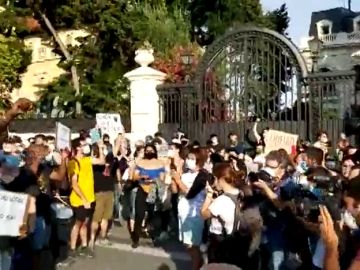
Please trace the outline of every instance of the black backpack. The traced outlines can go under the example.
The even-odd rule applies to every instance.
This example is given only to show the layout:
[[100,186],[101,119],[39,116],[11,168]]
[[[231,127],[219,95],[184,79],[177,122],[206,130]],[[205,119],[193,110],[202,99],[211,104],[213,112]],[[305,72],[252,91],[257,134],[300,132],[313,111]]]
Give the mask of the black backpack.
[[263,221],[258,207],[254,206],[246,208],[243,208],[241,200],[242,198],[241,194],[239,195],[235,195],[227,193],[222,194],[231,199],[235,205],[234,218],[234,223],[232,231],[229,235],[225,228],[225,223],[220,216],[217,217],[222,226],[222,234],[225,240],[230,245],[242,245],[241,249],[247,252],[248,257],[250,257],[258,250],[261,243],[262,232],[263,228]]

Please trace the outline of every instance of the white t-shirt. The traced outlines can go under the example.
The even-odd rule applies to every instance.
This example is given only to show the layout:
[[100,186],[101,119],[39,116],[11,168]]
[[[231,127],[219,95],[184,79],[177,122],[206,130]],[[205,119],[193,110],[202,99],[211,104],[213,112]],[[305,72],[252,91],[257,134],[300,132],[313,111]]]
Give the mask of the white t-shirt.
[[[232,232],[234,224],[235,209],[235,205],[233,201],[227,195],[221,195],[213,201],[209,207],[209,209],[212,215],[210,227],[209,232],[218,235],[222,234],[223,228],[220,222],[216,217],[220,216],[223,221],[224,221],[225,225],[225,229],[228,234]],[[235,195],[239,194],[239,190],[235,189],[231,194]]]
[[[178,203],[178,214],[183,220],[187,217],[193,217],[200,216],[200,213],[202,205],[205,199],[205,191],[203,190],[192,199],[190,200],[186,199],[185,195],[180,195]],[[181,180],[185,186],[189,189],[190,189],[194,182],[196,177],[198,174],[198,172],[187,172],[182,175]]]

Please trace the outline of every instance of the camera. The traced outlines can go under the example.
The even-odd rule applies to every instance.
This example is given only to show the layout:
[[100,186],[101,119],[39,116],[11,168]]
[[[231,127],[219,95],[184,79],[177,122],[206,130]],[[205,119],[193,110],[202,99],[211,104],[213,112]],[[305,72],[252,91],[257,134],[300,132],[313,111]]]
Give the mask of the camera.
[[312,184],[311,188],[299,185],[295,192],[295,196],[294,197],[297,211],[297,215],[303,217],[308,221],[315,223],[317,223],[320,212],[319,206],[323,205],[327,207],[331,215],[334,220],[338,220],[341,218],[340,199],[336,196],[341,187],[340,180],[330,175],[323,175],[313,174],[307,178]]
[[274,177],[270,175],[270,173],[265,170],[259,170],[261,171],[254,173],[256,172],[250,172],[248,176],[248,180],[250,183],[254,183],[259,181],[260,180],[264,181],[265,182],[270,186],[272,185],[274,178]]

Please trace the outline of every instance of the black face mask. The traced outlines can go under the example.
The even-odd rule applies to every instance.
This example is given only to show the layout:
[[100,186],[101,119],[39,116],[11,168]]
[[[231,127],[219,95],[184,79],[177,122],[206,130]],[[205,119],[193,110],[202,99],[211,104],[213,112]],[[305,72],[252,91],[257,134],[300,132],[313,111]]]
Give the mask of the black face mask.
[[156,157],[156,153],[150,152],[146,152],[145,154],[144,152],[144,158],[146,159],[150,159],[148,160],[152,159],[155,159]]

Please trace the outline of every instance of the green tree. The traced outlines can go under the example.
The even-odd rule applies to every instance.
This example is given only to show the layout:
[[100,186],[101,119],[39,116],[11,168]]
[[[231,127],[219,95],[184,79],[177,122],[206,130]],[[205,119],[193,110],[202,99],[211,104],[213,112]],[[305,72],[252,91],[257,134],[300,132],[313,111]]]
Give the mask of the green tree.
[[230,29],[240,25],[248,24],[269,27],[283,34],[288,26],[289,20],[285,4],[279,8],[264,15],[260,1],[261,0],[215,0],[211,1],[203,0],[193,0],[189,2],[188,9],[190,13],[190,17],[191,25],[194,37],[200,45],[209,45],[218,37],[222,35]]
[[[176,44],[186,44],[190,42],[189,32],[190,26],[184,10],[176,5],[168,7],[161,1],[149,3],[149,1],[132,1],[114,0],[112,1],[100,1],[84,2],[80,1],[79,5],[72,5],[72,12],[78,14],[77,19],[73,20],[74,27],[87,29],[91,35],[80,40],[82,45],[76,48],[68,48],[73,57],[73,61],[63,61],[60,65],[68,71],[71,64],[75,64],[79,75],[81,95],[75,98],[71,91],[68,74],[64,75],[42,92],[41,104],[44,109],[48,108],[53,98],[59,95],[61,107],[71,114],[74,101],[80,101],[85,114],[93,114],[97,112],[117,111],[123,114],[129,113],[129,93],[128,84],[123,75],[128,71],[136,67],[134,62],[135,50],[146,40],[150,42],[159,54],[166,55]],[[59,15],[55,18],[49,17],[49,19],[60,22]],[[65,5],[61,9],[67,10],[69,6]]]
[[31,54],[26,50],[24,45],[22,41],[13,36],[9,37],[5,37],[4,35],[0,34],[0,98],[1,96],[0,107],[2,109],[9,105],[10,98],[10,94],[12,90],[21,86],[21,74],[26,71],[26,67],[30,64],[31,60]]
[[287,35],[286,30],[288,29],[290,20],[288,13],[286,4],[282,4],[280,8],[274,10],[267,13],[266,15],[266,19],[267,19],[269,23],[269,27],[274,29],[276,31],[284,35]]

